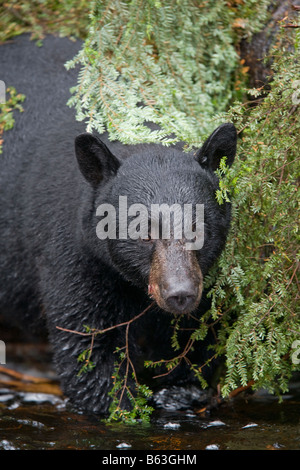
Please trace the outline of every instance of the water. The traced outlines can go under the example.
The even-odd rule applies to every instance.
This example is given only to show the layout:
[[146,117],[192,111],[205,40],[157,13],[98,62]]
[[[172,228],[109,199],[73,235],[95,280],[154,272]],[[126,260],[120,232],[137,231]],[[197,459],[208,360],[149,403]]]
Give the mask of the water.
[[238,397],[214,410],[206,417],[194,410],[182,411],[172,411],[158,410],[154,412],[151,423],[146,425],[105,424],[98,418],[72,412],[68,408],[64,399],[53,394],[31,392],[1,388],[0,393],[0,450],[40,450],[53,449],[58,450],[75,449],[90,450],[95,449],[115,451],[140,450],[152,451],[183,450],[296,450],[300,449],[300,398],[299,387],[296,383],[289,395],[285,396],[281,404],[277,399],[264,393],[258,393],[247,398]]
[[[230,450],[300,450],[300,380],[295,380],[288,395],[284,396],[281,404],[277,398],[261,392],[250,395],[241,395],[204,415],[195,409],[176,411],[159,409],[154,412],[150,424],[125,425],[118,423],[106,424],[97,417],[92,417],[70,411],[65,400],[61,395],[51,364],[51,355],[45,343],[21,344],[15,330],[9,329],[9,337],[5,337],[9,362],[3,368],[36,377],[46,378],[49,382],[45,384],[33,384],[12,376],[0,372],[0,450],[61,450],[74,449],[125,452],[142,450],[147,451],[157,451]],[[167,400],[160,400],[172,405],[169,395]]]

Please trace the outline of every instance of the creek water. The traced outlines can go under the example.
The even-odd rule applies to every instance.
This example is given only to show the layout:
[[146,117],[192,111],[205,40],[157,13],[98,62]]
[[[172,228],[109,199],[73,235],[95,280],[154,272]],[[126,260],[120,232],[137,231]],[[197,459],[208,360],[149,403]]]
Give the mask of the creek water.
[[124,425],[119,423],[108,424],[95,417],[88,416],[70,411],[63,398],[51,393],[41,393],[18,390],[3,386],[0,390],[0,450],[65,450],[69,449],[84,450],[146,450],[150,451],[169,450],[270,450],[300,450],[300,385],[296,382],[280,404],[278,399],[262,391],[248,396],[239,396],[211,411],[209,415],[202,415],[194,409],[178,411],[155,410],[149,424]]

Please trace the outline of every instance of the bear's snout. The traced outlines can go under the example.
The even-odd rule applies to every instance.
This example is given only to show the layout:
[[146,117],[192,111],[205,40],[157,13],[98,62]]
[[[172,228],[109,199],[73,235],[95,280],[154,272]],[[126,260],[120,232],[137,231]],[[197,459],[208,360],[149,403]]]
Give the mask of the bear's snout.
[[176,314],[189,313],[195,310],[198,306],[202,295],[203,285],[203,278],[195,252],[186,250],[184,244],[178,241],[166,241],[158,240],[152,260],[149,279],[148,294],[155,300],[159,307],[168,312]]

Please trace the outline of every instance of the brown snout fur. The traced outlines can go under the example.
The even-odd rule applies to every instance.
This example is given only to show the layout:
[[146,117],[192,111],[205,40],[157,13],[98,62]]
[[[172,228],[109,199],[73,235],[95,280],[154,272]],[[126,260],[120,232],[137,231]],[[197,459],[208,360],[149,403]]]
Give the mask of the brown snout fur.
[[[203,287],[203,276],[196,256],[196,252],[192,250],[187,250],[184,243],[179,240],[157,240],[154,253],[153,254],[149,278],[148,293],[151,298],[155,300],[159,307],[168,312],[175,313],[189,313],[195,310],[198,306],[202,295]],[[180,299],[184,299],[181,303]]]

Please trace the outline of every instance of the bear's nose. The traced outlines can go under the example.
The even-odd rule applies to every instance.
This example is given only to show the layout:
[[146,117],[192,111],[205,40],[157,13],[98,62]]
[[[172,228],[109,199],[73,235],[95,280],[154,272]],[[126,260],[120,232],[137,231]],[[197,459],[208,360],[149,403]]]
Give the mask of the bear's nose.
[[169,309],[174,313],[181,313],[185,312],[186,313],[191,311],[195,308],[195,304],[197,297],[197,293],[194,288],[190,288],[187,289],[181,288],[171,291],[169,291],[165,297],[165,301]]

